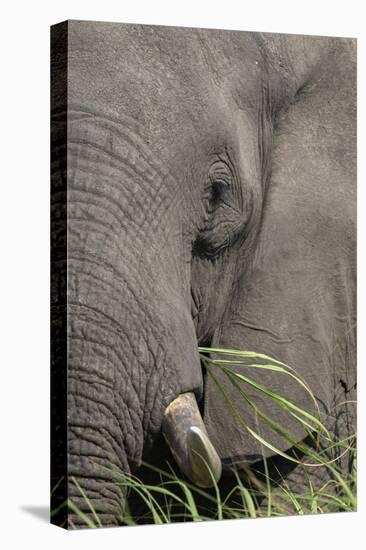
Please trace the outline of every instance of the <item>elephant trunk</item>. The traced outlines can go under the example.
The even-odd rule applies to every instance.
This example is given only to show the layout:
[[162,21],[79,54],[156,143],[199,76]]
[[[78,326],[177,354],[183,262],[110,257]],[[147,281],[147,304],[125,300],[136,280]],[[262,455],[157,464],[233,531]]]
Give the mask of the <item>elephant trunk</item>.
[[[97,320],[99,314],[90,310],[87,314],[81,306],[70,306],[73,313],[69,324],[68,383],[68,416],[67,461],[69,510],[68,521],[69,528],[78,527],[116,525],[124,504],[124,496],[118,483],[121,475],[130,473],[128,454],[139,455],[142,444],[133,446],[127,434],[136,432],[136,442],[142,441],[142,424],[120,404],[119,389],[125,368],[122,364],[118,365],[114,357],[116,347],[112,347],[113,334],[110,327],[105,325],[102,330]],[[97,326],[99,330],[85,332],[88,326]],[[118,338],[114,344],[118,346]]]
[[[89,503],[93,504],[108,525],[117,521],[122,503],[117,484],[113,482],[115,469],[125,474],[135,471],[160,432],[165,410],[181,393],[193,392],[199,397],[202,393],[202,377],[195,330],[191,315],[189,263],[181,261],[188,253],[180,242],[182,220],[165,175],[159,172],[152,160],[139,150],[139,142],[130,137],[124,140],[125,127],[110,124],[109,118],[98,122],[90,114],[70,109],[68,123],[67,284],[67,349],[68,469],[70,499],[95,523],[96,519]],[[191,424],[189,439],[200,454],[208,459],[202,420]],[[182,459],[180,463],[187,474],[186,459]],[[189,458],[195,471],[196,456]]]

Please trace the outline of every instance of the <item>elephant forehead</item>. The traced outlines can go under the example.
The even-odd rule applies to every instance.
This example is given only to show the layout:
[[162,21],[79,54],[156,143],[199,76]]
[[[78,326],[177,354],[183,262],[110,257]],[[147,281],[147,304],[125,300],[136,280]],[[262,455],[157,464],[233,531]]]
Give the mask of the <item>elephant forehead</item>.
[[69,22],[69,92],[83,101],[95,104],[114,106],[116,112],[128,110],[131,116],[150,126],[158,123],[162,126],[165,121],[175,126],[179,123],[196,123],[198,131],[205,116],[211,117],[217,114],[218,104],[223,105],[240,91],[241,96],[248,97],[248,108],[252,104],[261,81],[262,55],[251,34],[219,31],[106,23],[80,22]]

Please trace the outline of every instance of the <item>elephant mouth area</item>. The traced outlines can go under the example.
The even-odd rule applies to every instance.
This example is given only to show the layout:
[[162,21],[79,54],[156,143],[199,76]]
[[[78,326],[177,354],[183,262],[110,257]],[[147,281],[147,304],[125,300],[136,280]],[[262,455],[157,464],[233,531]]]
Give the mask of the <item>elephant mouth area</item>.
[[[219,480],[222,473],[222,466],[220,457],[210,439],[203,420],[204,408],[205,379],[207,375],[204,363],[201,359],[200,365],[203,384],[201,391],[183,391],[172,400],[165,409],[161,427],[161,431],[166,444],[183,474],[200,487],[213,487]],[[209,347],[210,342],[205,342],[205,346]]]
[[148,428],[144,430],[144,442],[140,461],[136,463],[134,469],[138,470],[142,469],[141,474],[149,476],[150,472],[149,465],[153,467],[161,467],[161,463],[172,458],[180,471],[190,481],[201,487],[206,488],[214,486],[220,479],[222,472],[221,460],[212,442],[205,426],[203,418],[204,412],[206,378],[207,374],[205,364],[201,357],[197,357],[197,346],[210,346],[206,339],[204,345],[197,337],[195,348],[191,353],[187,354],[188,358],[196,356],[190,372],[196,371],[188,376],[184,373],[181,380],[174,384],[174,390],[169,392],[169,396],[155,402],[159,406],[158,418],[153,431],[149,433]]

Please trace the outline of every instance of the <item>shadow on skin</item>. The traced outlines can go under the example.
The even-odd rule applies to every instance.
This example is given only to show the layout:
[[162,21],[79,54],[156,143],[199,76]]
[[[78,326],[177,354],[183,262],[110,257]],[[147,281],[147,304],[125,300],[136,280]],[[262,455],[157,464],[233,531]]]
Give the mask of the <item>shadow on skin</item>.
[[20,506],[20,509],[25,512],[37,518],[43,522],[49,523],[50,521],[50,511],[49,506],[35,506],[29,505],[31,506]]

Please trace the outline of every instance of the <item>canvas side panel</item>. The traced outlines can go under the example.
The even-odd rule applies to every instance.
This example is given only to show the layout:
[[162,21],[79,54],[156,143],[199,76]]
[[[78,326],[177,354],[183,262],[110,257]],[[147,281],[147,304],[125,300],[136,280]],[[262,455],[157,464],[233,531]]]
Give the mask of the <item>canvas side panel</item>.
[[68,23],[64,22],[51,27],[51,523],[67,528],[67,371],[67,81]]

